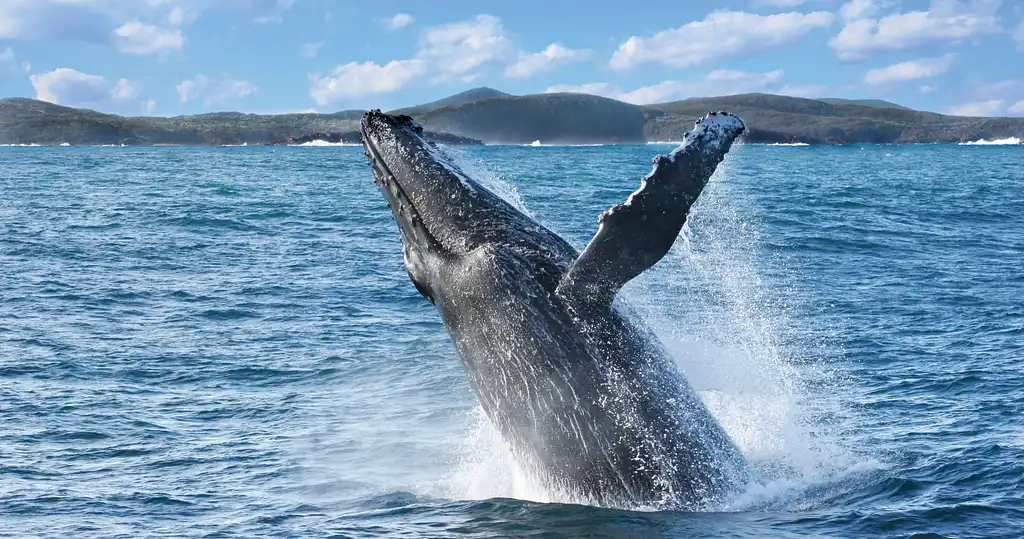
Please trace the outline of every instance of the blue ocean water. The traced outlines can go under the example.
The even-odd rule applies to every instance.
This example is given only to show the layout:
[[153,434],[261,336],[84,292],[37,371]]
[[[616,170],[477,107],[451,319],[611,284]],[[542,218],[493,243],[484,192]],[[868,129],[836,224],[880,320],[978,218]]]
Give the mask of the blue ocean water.
[[[478,410],[462,367],[433,308],[419,296],[404,273],[397,231],[358,148],[0,148],[0,537],[813,537],[1024,538],[1024,152],[1021,147],[877,146],[819,148],[736,146],[711,182],[670,256],[623,291],[672,350],[682,370],[749,459],[759,479],[728,505],[707,513],[632,511],[565,504],[525,477]],[[596,147],[485,147],[453,150],[464,167],[579,247],[594,233],[598,212],[628,196],[663,145]]]

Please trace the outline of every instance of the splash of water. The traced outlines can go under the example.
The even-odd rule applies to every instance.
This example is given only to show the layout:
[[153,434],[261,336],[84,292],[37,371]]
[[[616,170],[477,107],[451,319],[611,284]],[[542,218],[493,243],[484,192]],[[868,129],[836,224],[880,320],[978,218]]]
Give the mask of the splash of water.
[[528,210],[515,185],[506,181],[498,174],[489,169],[485,161],[476,155],[470,153],[456,146],[448,145],[442,145],[443,152],[467,175],[475,180],[523,213],[535,219],[537,218]]
[[[761,239],[758,224],[730,197],[729,166],[723,162],[670,254],[663,261],[622,289],[627,300],[655,330],[678,361],[678,367],[751,464],[756,477],[741,494],[717,510],[782,509],[802,505],[804,493],[827,486],[864,466],[820,420],[841,404],[838,380],[832,379],[824,359],[813,357],[813,346],[786,346],[779,337],[791,329],[786,319],[785,290],[767,285],[760,276]],[[459,462],[444,488],[451,497],[465,499],[509,497],[541,502],[577,503],[563,493],[553,492],[526,471],[478,406],[469,437],[458,444]],[[462,169],[524,212],[526,208],[514,187],[487,169],[483,161],[468,154],[448,151]],[[813,332],[804,330],[800,337],[808,340]]]
[[[782,260],[765,260],[760,228],[752,212],[738,206],[729,183],[731,165],[725,161],[709,184],[670,254],[625,291],[677,359],[681,371],[751,464],[757,477],[744,492],[721,510],[738,510],[797,502],[804,491],[833,481],[859,466],[859,460],[843,445],[839,436],[825,427],[822,418],[843,405],[840,382],[828,368],[829,358],[816,357],[815,328],[793,328],[786,313],[800,306],[786,304],[788,290],[761,278],[761,264],[782,265]],[[792,344],[783,343],[783,336],[792,335]]]

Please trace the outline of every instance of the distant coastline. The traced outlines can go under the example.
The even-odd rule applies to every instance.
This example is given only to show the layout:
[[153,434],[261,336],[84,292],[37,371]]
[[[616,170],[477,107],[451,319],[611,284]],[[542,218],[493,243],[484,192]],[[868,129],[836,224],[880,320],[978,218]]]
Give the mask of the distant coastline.
[[[741,116],[749,127],[744,142],[778,145],[968,143],[1008,143],[1024,139],[1024,118],[957,117],[913,110],[879,100],[808,99],[766,94],[753,94],[691,99],[642,107],[592,95],[563,93],[514,96],[488,88],[478,88],[431,103],[394,111],[413,116],[435,140],[453,144],[531,144],[539,140],[541,145],[636,144],[680,139],[696,118],[711,110],[727,110]],[[329,114],[298,114],[260,115],[231,112],[172,117],[125,117],[22,98],[0,99],[0,145],[41,145],[150,146],[308,144],[313,141],[340,144],[359,144],[358,123],[364,111],[350,110]]]

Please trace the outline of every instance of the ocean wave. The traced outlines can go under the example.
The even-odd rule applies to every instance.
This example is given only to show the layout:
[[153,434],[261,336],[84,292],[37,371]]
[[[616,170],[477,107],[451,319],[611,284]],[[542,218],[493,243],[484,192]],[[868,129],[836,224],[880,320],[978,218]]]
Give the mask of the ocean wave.
[[333,143],[321,140],[314,140],[309,142],[297,144],[289,144],[289,146],[302,147],[361,147],[361,144],[353,143]]
[[524,144],[521,146],[536,147],[598,147],[605,146],[610,144],[599,143],[579,144],[558,144],[542,143],[538,140],[537,140],[529,144]]
[[980,139],[982,140],[963,142],[957,144],[959,145],[966,145],[970,146],[975,145],[1020,145],[1024,143],[1021,138],[1013,137],[990,140]]

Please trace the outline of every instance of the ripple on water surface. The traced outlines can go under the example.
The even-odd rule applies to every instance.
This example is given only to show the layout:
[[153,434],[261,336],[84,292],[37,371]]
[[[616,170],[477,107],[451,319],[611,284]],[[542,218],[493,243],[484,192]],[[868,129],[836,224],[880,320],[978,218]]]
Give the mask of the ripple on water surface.
[[[416,295],[404,272],[396,228],[357,148],[1,148],[0,195],[0,535],[35,537],[326,537],[496,537],[1018,537],[1024,517],[1024,381],[1024,275],[1024,156],[1017,147],[905,147],[797,148],[738,146],[712,181],[672,254],[625,290],[628,300],[660,333],[689,379],[748,457],[759,479],[722,511],[692,514],[627,511],[566,504],[524,478],[475,405],[465,374],[432,307]],[[660,145],[583,148],[474,148],[457,150],[461,163],[579,247],[589,239],[598,213],[629,195]]]

